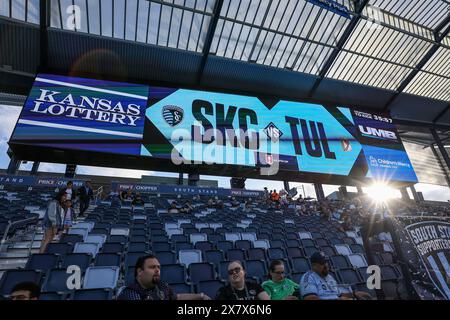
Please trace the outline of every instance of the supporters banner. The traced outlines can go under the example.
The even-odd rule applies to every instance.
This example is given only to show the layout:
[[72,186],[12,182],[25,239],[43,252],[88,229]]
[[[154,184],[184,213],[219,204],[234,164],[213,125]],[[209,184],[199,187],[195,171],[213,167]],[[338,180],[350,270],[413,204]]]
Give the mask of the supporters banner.
[[[12,149],[17,145],[30,145],[71,150],[94,151],[105,156],[124,155],[133,157],[121,162],[125,168],[132,159],[163,159],[160,165],[198,165],[199,172],[210,164],[246,167],[256,175],[275,175],[279,172],[309,173],[371,179],[417,182],[417,178],[391,117],[339,106],[323,105],[278,99],[206,91],[155,87],[141,85],[44,74],[39,74],[26,101],[10,141]],[[263,174],[261,168],[270,168]]]
[[111,189],[112,190],[124,191],[130,189],[135,192],[146,193],[176,194],[189,195],[199,195],[222,196],[254,197],[259,197],[263,195],[262,191],[247,190],[227,189],[205,187],[183,186],[160,185],[138,184],[129,184],[117,182],[112,182]]
[[434,218],[410,218],[403,217],[393,219],[396,243],[396,248],[399,252],[408,269],[408,273],[411,278],[411,283],[417,294],[422,299],[441,299],[450,300],[450,220]]

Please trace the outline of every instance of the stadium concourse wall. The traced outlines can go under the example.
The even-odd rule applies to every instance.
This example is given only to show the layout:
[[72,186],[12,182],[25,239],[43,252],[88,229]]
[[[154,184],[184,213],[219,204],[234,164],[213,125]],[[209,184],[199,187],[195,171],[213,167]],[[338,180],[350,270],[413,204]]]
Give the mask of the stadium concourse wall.
[[[118,177],[90,175],[76,174],[76,177],[72,179],[63,178],[63,174],[59,173],[43,172],[38,172],[38,174],[31,177],[48,178],[56,178],[65,180],[81,180],[83,181],[90,180],[95,189],[101,187],[107,192],[111,190],[111,183],[113,180],[119,183],[130,184],[136,184],[140,183],[158,185],[177,185],[179,178],[148,176],[141,176],[141,178]],[[198,181],[198,186],[216,188],[218,187],[218,180],[213,180],[202,179]],[[19,170],[16,176],[26,177],[31,176],[29,171]],[[0,169],[0,176],[6,176],[8,172],[4,169]],[[188,185],[188,179],[183,179],[183,185]]]

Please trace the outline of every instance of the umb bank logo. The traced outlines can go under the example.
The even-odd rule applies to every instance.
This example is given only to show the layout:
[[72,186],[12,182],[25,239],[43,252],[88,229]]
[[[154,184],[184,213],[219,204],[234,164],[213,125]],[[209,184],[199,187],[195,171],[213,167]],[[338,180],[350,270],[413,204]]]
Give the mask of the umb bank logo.
[[387,130],[381,129],[377,129],[372,127],[360,125],[359,124],[358,128],[360,132],[363,136],[365,136],[373,138],[389,140],[397,140],[397,136],[396,136],[395,132]]
[[376,158],[372,156],[369,157],[370,164],[372,167],[376,167],[378,166],[378,162]]

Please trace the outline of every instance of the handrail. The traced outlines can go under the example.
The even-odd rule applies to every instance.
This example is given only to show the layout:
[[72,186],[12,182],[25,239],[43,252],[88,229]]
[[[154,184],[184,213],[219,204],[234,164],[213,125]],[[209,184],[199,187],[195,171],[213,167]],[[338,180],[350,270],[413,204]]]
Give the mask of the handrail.
[[0,244],[0,252],[2,252],[3,246],[6,241],[7,236],[9,232],[9,231],[14,225],[26,222],[31,222],[38,219],[37,217],[32,217],[24,219],[15,221],[12,221],[14,222],[9,221],[8,225],[5,230],[1,241]]
[[98,201],[98,197],[102,194],[103,190],[103,186],[100,186],[95,192],[94,199],[94,203],[98,204],[97,203]]

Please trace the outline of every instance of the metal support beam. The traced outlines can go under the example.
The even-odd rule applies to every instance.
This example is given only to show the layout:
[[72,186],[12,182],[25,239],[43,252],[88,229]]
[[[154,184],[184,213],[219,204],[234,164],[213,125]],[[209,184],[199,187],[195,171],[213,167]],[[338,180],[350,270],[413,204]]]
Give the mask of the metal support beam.
[[40,15],[40,64],[39,68],[41,72],[46,70],[48,67],[48,28],[50,25],[50,0],[40,0],[40,5],[39,9]]
[[204,44],[203,51],[203,56],[200,65],[197,77],[197,83],[200,84],[203,76],[204,71],[209,54],[214,35],[223,5],[224,0],[217,0],[213,11],[213,15],[211,19]]
[[333,50],[326,62],[325,62],[323,67],[320,71],[318,77],[319,77],[315,82],[312,88],[308,94],[308,98],[311,98],[315,93],[319,86],[321,82],[332,66],[337,57],[354,30],[357,26],[358,22],[361,18],[361,14],[364,8],[369,2],[369,0],[362,0],[360,1],[355,1],[355,12],[349,24],[340,38],[336,46]]
[[384,111],[387,112],[392,104],[409,84],[416,76],[428,62],[441,46],[441,41],[449,34],[450,30],[450,25],[441,33],[442,28],[450,22],[450,15],[433,31],[434,34],[435,42],[432,46],[415,67],[402,82],[397,89],[395,94],[391,97],[384,107]]
[[433,123],[435,123],[440,120],[440,118],[444,116],[450,108],[450,104],[442,110],[433,120]]
[[14,155],[12,155],[10,161],[10,162],[7,169],[7,174],[11,175],[15,175],[19,169],[21,162],[21,160],[17,157]]
[[408,193],[406,187],[402,187],[401,189],[400,187],[401,196],[402,200],[410,200],[409,194]]
[[283,181],[284,186],[284,190],[289,191],[290,190],[289,181]]
[[178,181],[178,185],[183,185],[183,178],[184,174],[181,172],[180,171]]
[[443,163],[442,162],[441,158],[440,158],[438,153],[435,148],[433,144],[431,147],[431,149],[434,155],[440,166],[446,180],[448,186],[450,189],[450,178],[447,173],[447,170],[445,170],[445,167]]
[[33,164],[31,171],[31,175],[37,175],[40,164],[40,162],[38,161],[34,161]]
[[358,195],[363,195],[364,193],[362,187],[358,185],[357,187],[356,185]]
[[317,200],[320,200],[325,198],[325,197],[322,184],[318,183],[314,183],[314,187],[316,195]]
[[420,200],[420,199],[414,186],[415,185],[412,185],[409,187],[413,195],[413,199],[417,202],[421,201]]
[[434,128],[430,129],[430,130],[437,145],[444,160],[446,165],[446,169],[449,170],[450,168],[450,158],[442,143],[438,134]]

